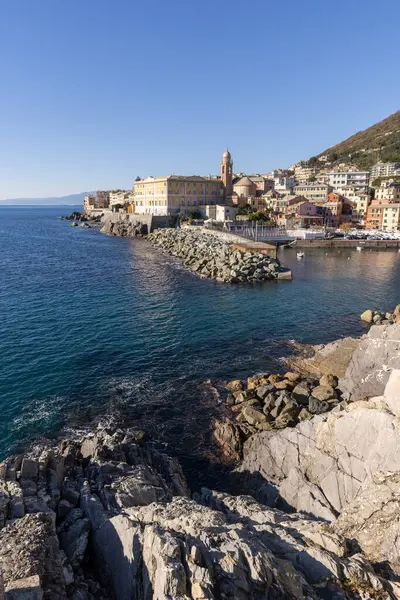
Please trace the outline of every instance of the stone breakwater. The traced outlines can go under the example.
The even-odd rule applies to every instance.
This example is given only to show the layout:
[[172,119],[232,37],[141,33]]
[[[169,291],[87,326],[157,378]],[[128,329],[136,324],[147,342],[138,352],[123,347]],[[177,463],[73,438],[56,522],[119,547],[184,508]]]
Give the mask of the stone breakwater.
[[[92,432],[74,435],[57,446],[41,445],[28,454],[11,457],[0,465],[0,598],[7,600],[93,600],[212,600],[262,598],[304,600],[334,598],[338,600],[372,599],[389,600],[399,597],[400,586],[388,567],[375,568],[366,556],[373,553],[366,543],[366,553],[361,552],[355,541],[369,539],[362,512],[349,510],[333,524],[298,513],[289,513],[261,504],[249,496],[235,496],[204,489],[192,499],[178,462],[148,447],[139,433],[129,430],[99,428]],[[383,500],[382,490],[394,482],[385,480],[374,482],[375,499]],[[386,521],[379,536],[379,542],[387,535],[394,541],[395,525]],[[359,499],[369,507],[370,497]],[[396,544],[391,545],[392,556],[397,554]],[[374,513],[374,524],[380,515]]]
[[199,231],[179,229],[161,229],[153,232],[148,237],[152,244],[161,248],[166,252],[182,260],[184,265],[191,271],[204,278],[211,278],[221,282],[229,283],[250,282],[259,282],[267,280],[291,278],[290,272],[282,268],[278,260],[271,258],[263,253],[243,252],[236,250],[232,244],[222,241],[212,235],[207,235]]

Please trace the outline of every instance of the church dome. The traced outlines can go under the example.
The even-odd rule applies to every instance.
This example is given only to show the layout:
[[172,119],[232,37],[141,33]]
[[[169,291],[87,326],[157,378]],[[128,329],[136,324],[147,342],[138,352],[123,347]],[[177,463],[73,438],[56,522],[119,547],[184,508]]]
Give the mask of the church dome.
[[231,159],[231,155],[228,149],[229,148],[227,148],[223,155],[223,159],[229,159],[229,160]]

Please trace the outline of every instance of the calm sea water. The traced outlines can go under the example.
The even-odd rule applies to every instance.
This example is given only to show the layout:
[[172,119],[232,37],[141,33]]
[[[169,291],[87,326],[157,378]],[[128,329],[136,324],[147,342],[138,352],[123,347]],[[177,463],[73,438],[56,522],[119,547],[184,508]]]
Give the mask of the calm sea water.
[[364,330],[358,316],[367,307],[389,309],[400,302],[400,253],[392,251],[336,251],[308,250],[303,261],[298,261],[293,250],[281,250],[281,260],[294,271],[294,282],[270,282],[253,286],[231,286],[200,279],[182,269],[179,262],[154,249],[146,241],[107,237],[94,230],[80,230],[58,219],[58,215],[71,213],[72,207],[30,208],[1,207],[0,217],[0,456],[39,434],[56,434],[62,427],[85,423],[101,415],[111,415],[144,426],[157,444],[181,459],[190,478],[206,484],[214,471],[210,466],[208,434],[211,417],[215,409],[217,383],[224,379],[245,377],[252,372],[281,367],[280,359],[290,352],[289,340],[320,343],[345,335],[361,334]]

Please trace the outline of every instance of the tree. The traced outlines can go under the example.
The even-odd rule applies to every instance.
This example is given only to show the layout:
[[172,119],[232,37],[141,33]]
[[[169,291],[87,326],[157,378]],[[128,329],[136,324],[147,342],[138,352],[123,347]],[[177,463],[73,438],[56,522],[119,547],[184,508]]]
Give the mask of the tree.
[[239,205],[237,214],[242,215],[246,215],[250,213],[251,211],[251,206],[250,204],[246,204],[244,205]]
[[315,156],[314,156],[310,158],[308,162],[308,166],[313,167],[311,166],[315,166],[318,162],[318,158]]
[[248,216],[250,221],[262,221],[266,222],[270,220],[268,215],[260,211],[253,213],[249,213]]
[[371,185],[373,188],[377,187],[381,187],[380,186],[382,182],[382,179],[379,177],[378,177],[372,181]]
[[344,232],[344,233],[348,233],[349,231],[352,227],[351,223],[344,223],[340,225],[340,230]]

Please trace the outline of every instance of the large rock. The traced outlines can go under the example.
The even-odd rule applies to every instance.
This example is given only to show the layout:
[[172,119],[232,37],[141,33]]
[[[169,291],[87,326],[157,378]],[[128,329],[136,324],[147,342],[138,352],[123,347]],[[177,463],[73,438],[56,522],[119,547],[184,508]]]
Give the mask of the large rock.
[[19,587],[13,583],[22,579],[36,577],[42,582],[45,598],[62,600],[67,598],[65,585],[64,564],[64,559],[60,551],[53,518],[47,514],[39,514],[35,515],[27,515],[15,521],[0,531],[0,570],[3,574],[6,590],[14,587],[14,591],[10,598],[19,598],[16,591]]
[[368,334],[361,339],[352,356],[351,360],[344,376],[340,381],[339,386],[345,396],[353,401],[365,398],[382,395],[392,369],[400,369],[400,325],[390,325],[372,326]]
[[295,428],[278,431],[266,431],[253,436],[243,445],[244,461],[241,470],[249,474],[257,474],[279,485],[280,495],[287,504],[294,508],[327,520],[333,521],[346,506],[353,501],[360,489],[371,482],[376,472],[400,472],[400,455],[398,451],[400,436],[400,423],[383,398],[375,398],[368,401],[353,402],[346,407],[337,407],[331,412],[300,423]]
[[375,473],[367,485],[363,486],[352,502],[346,506],[333,527],[334,531],[349,538],[357,541],[366,557],[374,563],[381,563],[385,561],[389,561],[396,574],[400,576],[400,472],[390,474]]
[[295,370],[303,374],[314,374],[321,376],[324,374],[333,375],[339,378],[344,377],[354,352],[358,347],[360,343],[360,339],[347,337],[330,343],[323,346],[308,347],[298,355],[292,358],[288,361],[289,365]]

